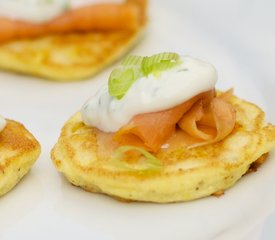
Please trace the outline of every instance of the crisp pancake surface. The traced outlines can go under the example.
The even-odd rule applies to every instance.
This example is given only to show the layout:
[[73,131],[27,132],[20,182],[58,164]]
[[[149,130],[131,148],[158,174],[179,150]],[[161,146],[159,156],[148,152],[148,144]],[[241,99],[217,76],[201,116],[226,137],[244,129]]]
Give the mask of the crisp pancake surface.
[[161,150],[156,156],[163,163],[163,169],[157,173],[141,173],[133,171],[128,171],[115,167],[110,160],[112,153],[117,146],[109,139],[101,136],[96,129],[84,125],[81,118],[80,113],[75,114],[63,127],[60,138],[52,151],[52,159],[58,170],[63,173],[71,183],[88,191],[104,193],[122,199],[128,200],[164,203],[170,202],[187,201],[203,197],[223,191],[234,185],[248,170],[251,164],[271,150],[275,145],[275,126],[265,124],[263,111],[253,104],[242,100],[236,97],[231,97],[230,101],[237,111],[236,125],[232,133],[222,141],[214,144],[188,149],[179,143],[170,145],[168,149]]
[[40,153],[40,145],[30,132],[21,124],[12,120],[7,120],[7,124],[4,129],[0,133],[0,197],[12,189],[22,178],[30,169],[38,157]]
[[83,79],[90,77],[98,72],[114,61],[123,56],[139,39],[143,34],[143,27],[135,31],[92,32],[88,33],[75,33],[63,35],[47,36],[34,39],[28,39],[15,41],[3,44],[0,44],[0,68],[5,70],[42,77],[53,80],[64,81],[73,81]]

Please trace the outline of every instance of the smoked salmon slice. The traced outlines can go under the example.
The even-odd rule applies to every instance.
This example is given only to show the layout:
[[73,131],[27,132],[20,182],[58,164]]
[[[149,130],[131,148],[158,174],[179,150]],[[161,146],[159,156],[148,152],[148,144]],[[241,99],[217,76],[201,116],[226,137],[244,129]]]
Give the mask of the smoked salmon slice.
[[48,22],[38,24],[1,17],[0,18],[0,42],[8,41],[20,38],[31,38],[53,34],[61,34],[73,32],[85,32],[95,30],[105,31],[110,30],[135,30],[144,23],[145,19],[146,0],[129,0],[122,4],[109,3],[95,4],[69,10],[59,16]]
[[217,142],[221,140],[231,133],[234,127],[236,118],[235,110],[232,105],[225,101],[222,97],[213,98],[209,105],[205,107],[199,102],[194,105],[182,118],[178,123],[181,129],[193,137],[198,139],[205,140],[199,142],[192,145],[192,147],[204,145],[213,143]]
[[[221,140],[229,134],[230,134],[234,127],[235,123],[235,111],[232,105],[225,100],[222,96],[218,97],[215,96],[215,91],[213,90],[198,95],[183,103],[173,108],[164,111],[142,114],[136,116],[126,125],[119,129],[113,137],[113,140],[122,145],[130,145],[142,147],[152,152],[157,152],[161,147],[173,134],[177,126],[196,140],[190,147],[213,143]],[[227,91],[226,96],[231,95]]]

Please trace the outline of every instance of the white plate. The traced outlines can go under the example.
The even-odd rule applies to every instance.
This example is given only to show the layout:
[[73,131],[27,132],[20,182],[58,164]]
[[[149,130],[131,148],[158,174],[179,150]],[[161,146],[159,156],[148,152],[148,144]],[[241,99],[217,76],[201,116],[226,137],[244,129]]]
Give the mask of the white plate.
[[[69,184],[54,168],[50,159],[50,151],[57,139],[62,125],[107,78],[110,68],[91,80],[74,83],[58,83],[5,73],[0,73],[0,107],[2,115],[23,122],[41,142],[43,150],[41,156],[31,171],[16,188],[0,199],[0,240],[20,239],[101,239],[148,239],[152,240],[213,239],[275,239],[274,229],[275,225],[275,177],[275,151],[271,153],[268,161],[256,172],[245,177],[233,188],[220,198],[211,197],[191,202],[165,205],[132,203],[122,203],[105,196],[88,193]],[[156,1],[152,1],[150,24],[146,36],[134,52],[140,54],[149,54],[162,51],[175,51],[194,56],[213,63],[216,67],[219,74],[218,87],[224,90],[233,86],[237,95],[256,103],[266,111],[268,120],[275,123],[274,92],[275,88],[274,75],[275,37],[273,25],[275,21],[273,10],[275,6],[273,2],[247,1],[227,0],[218,2],[214,0],[206,1]]]

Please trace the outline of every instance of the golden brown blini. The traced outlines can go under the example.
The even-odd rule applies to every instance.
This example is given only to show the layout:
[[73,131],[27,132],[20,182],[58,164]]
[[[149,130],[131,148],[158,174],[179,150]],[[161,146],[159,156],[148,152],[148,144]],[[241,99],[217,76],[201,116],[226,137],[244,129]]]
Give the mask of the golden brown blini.
[[11,120],[7,120],[7,124],[1,132],[0,130],[0,197],[12,189],[28,172],[34,163],[37,159],[40,153],[40,144],[28,130],[21,124],[15,121]]
[[139,6],[140,22],[136,28],[132,29],[100,30],[101,29],[82,32],[66,32],[66,34],[55,35],[51,34],[34,38],[26,38],[0,43],[0,69],[36,76],[58,81],[74,81],[89,78],[103,69],[107,66],[121,57],[129,51],[138,41],[142,37],[146,23],[147,0],[128,0],[129,3]]
[[71,183],[88,191],[103,193],[120,199],[138,201],[163,203],[185,201],[201,198],[216,193],[220,193],[234,185],[248,170],[255,161],[264,159],[266,155],[275,145],[275,126],[264,122],[264,113],[260,108],[253,104],[232,96],[229,100],[236,110],[236,122],[233,132],[220,142],[189,149],[183,146],[171,146],[167,149],[163,149],[155,155],[161,162],[164,167],[158,172],[142,172],[123,169],[114,164],[111,159],[117,146],[110,138],[98,133],[97,129],[85,125],[82,121],[80,113],[76,113],[65,123],[58,141],[52,151],[52,159],[55,166]]

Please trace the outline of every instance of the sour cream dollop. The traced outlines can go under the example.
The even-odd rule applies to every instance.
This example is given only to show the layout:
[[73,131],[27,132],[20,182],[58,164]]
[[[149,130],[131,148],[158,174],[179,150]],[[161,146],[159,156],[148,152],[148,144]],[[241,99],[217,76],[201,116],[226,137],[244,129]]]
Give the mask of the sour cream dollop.
[[10,19],[26,21],[34,23],[41,23],[49,21],[65,12],[66,11],[80,7],[92,4],[105,3],[123,3],[125,0],[0,0],[0,16],[10,18]]
[[96,127],[105,132],[115,132],[125,125],[135,116],[140,114],[165,110],[176,106],[203,92],[213,89],[217,80],[217,74],[215,69],[212,65],[191,57],[185,56],[187,57],[181,57],[182,63],[172,68],[161,73],[160,76],[156,77],[152,74],[141,78],[136,81],[127,92],[123,98],[119,100],[109,95],[108,90],[108,84],[106,84],[92,97],[84,104],[81,111],[83,120],[86,125]]
[[6,124],[6,120],[2,117],[0,115],[0,132],[5,128]]

